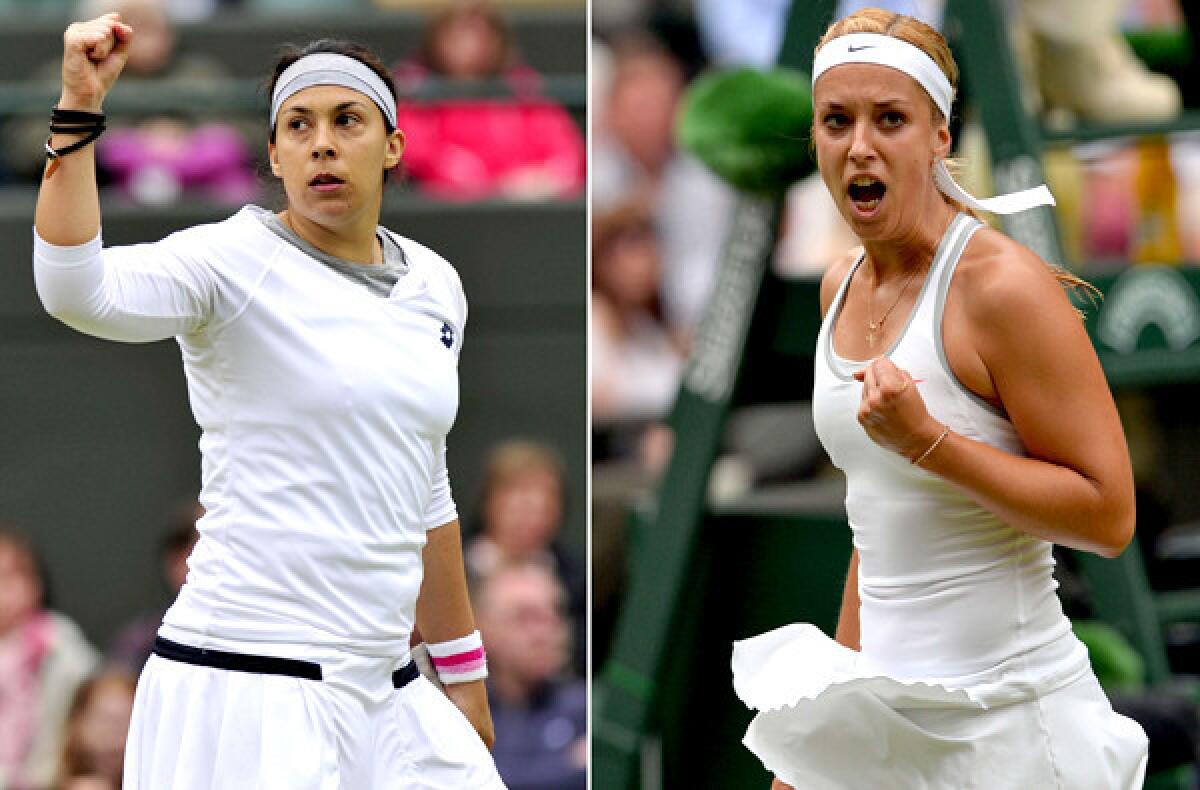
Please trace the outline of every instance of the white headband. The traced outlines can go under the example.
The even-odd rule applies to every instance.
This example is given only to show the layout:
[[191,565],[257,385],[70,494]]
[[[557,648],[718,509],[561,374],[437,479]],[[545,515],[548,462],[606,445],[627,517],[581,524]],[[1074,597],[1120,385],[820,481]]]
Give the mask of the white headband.
[[[920,84],[948,121],[951,116],[954,92],[947,77],[928,54],[912,44],[895,37],[870,33],[851,33],[832,39],[817,52],[814,60],[812,82],[814,88],[818,78],[830,69],[843,64],[862,63],[885,66],[903,72]],[[934,163],[935,185],[946,195],[974,209],[1007,215],[1044,205],[1055,205],[1054,197],[1045,185],[987,199],[977,199],[960,186],[950,174],[943,159]]]
[[371,69],[355,58],[335,53],[316,53],[301,58],[286,68],[277,81],[272,96],[270,112],[270,127],[274,129],[279,109],[286,100],[298,91],[318,85],[339,85],[359,92],[367,96],[378,106],[393,128],[397,126],[396,104],[394,97],[384,81]]

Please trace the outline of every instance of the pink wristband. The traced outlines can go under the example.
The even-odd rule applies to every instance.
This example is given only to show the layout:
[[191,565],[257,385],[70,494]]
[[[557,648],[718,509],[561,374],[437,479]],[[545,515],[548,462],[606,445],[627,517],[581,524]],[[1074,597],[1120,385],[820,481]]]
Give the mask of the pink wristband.
[[467,682],[487,678],[486,655],[480,634],[477,629],[472,634],[446,642],[426,644],[431,660],[443,684]]

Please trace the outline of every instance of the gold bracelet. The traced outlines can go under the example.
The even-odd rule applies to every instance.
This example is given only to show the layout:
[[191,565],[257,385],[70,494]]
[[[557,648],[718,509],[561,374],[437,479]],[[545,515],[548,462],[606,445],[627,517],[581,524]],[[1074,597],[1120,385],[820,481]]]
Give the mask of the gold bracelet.
[[949,433],[951,428],[944,426],[943,430],[937,438],[933,442],[927,450],[910,463],[918,466],[939,446]]

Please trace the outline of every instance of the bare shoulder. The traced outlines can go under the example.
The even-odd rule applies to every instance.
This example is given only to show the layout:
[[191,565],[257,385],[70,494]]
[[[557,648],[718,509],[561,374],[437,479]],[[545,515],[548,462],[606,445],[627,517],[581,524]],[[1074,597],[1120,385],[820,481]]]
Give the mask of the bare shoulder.
[[1029,320],[1035,316],[1055,320],[1066,318],[1078,323],[1078,318],[1063,288],[1051,267],[1030,249],[999,232],[985,227],[976,232],[960,261],[955,275],[953,290],[957,290],[970,318],[989,327],[1010,324],[1029,326]]
[[865,249],[861,246],[856,246],[837,259],[827,268],[822,277],[820,289],[820,308],[822,317],[825,315],[833,301],[841,284],[854,264],[862,257]]

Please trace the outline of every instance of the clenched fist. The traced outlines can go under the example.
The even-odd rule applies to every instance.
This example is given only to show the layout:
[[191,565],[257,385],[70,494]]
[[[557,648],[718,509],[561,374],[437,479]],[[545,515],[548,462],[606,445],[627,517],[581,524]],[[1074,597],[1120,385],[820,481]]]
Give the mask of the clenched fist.
[[857,418],[870,438],[879,445],[912,461],[916,459],[937,440],[943,428],[929,413],[912,377],[908,372],[899,368],[887,357],[879,357],[853,376],[864,384]]
[[110,13],[89,21],[71,24],[64,33],[64,51],[62,69],[62,92],[58,107],[98,112],[105,96],[117,79],[125,64],[133,28],[120,21],[118,13]]

